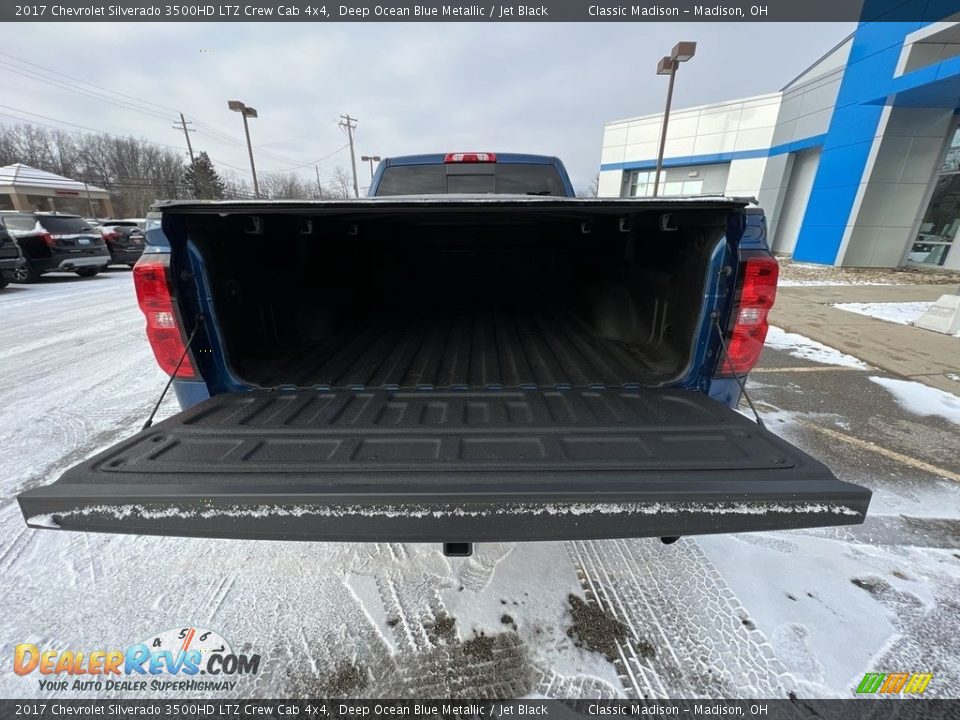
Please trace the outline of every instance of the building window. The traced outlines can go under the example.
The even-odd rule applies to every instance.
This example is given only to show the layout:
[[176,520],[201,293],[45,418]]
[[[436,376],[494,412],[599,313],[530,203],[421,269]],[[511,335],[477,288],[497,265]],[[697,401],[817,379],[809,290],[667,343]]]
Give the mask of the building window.
[[44,212],[53,210],[52,200],[49,196],[41,195],[32,195],[28,194],[25,197],[28,208],[26,209],[33,211],[39,211]]
[[628,197],[644,197],[652,195],[653,182],[652,173],[645,171],[631,171],[629,179],[629,186]]
[[[703,179],[680,180],[667,179],[667,173],[662,170],[658,192],[659,196],[683,196],[703,194]],[[628,180],[628,197],[647,197],[652,196],[653,192],[655,171],[631,171]]]
[[960,230],[960,128],[956,128],[954,132],[936,180],[933,192],[918,229],[917,235],[907,257],[908,262],[926,265],[943,266]]

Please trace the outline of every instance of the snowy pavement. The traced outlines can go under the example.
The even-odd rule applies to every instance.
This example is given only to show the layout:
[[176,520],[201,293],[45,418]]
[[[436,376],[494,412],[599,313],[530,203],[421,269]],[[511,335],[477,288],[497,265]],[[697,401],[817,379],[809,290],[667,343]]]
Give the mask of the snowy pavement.
[[[786,697],[848,697],[866,671],[934,672],[927,697],[960,697],[960,430],[955,397],[888,375],[801,336],[776,331],[748,387],[770,428],[825,462],[843,479],[867,485],[876,493],[866,524],[847,528],[688,538],[666,547],[655,539],[479,545],[473,558],[446,558],[433,545],[296,543],[118,536],[27,530],[13,497],[23,489],[51,481],[67,466],[137,431],[164,384],[146,343],[128,272],[113,272],[85,281],[65,277],[0,291],[0,442],[5,460],[0,495],[0,696],[42,697],[36,678],[12,673],[13,647],[25,641],[56,649],[122,648],[172,629],[190,626],[217,631],[237,651],[263,655],[259,674],[238,678],[230,696],[307,696]],[[159,416],[176,411],[167,400]]]

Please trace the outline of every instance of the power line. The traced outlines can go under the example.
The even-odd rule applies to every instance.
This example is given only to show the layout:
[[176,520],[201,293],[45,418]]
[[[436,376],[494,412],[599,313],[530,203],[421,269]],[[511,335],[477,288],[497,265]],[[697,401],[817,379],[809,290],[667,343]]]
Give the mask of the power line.
[[62,76],[76,82],[108,92],[129,99],[135,100],[145,105],[151,105],[159,109],[171,112],[177,112],[176,110],[154,103],[150,101],[103,87],[75,77],[51,68],[27,61],[11,54],[0,51],[0,55],[10,58],[19,63],[32,66],[53,74]]
[[[169,120],[168,116],[160,114],[155,111],[120,101],[115,97],[98,92],[71,86],[55,78],[48,77],[24,68],[19,68],[4,61],[0,60],[0,66],[9,71],[25,77],[47,83],[58,88],[81,96],[103,101],[118,103],[120,108],[136,112],[156,119]],[[241,146],[243,142],[218,129],[194,119],[194,121],[208,130],[200,132],[215,140]],[[262,152],[257,149],[256,153],[276,162],[289,163],[295,163],[294,159],[266,151]],[[102,87],[107,92],[128,98],[134,97]],[[63,77],[72,78],[71,76],[51,70],[47,71],[63,75]],[[90,83],[84,83],[92,87],[101,88],[97,86]],[[12,58],[9,54],[0,52],[0,54]],[[35,64],[16,59],[26,64]],[[177,111],[171,110],[171,112],[182,114]]]
[[[21,69],[0,60],[0,66],[4,66],[6,70],[30,79],[42,81],[69,92],[94,99],[108,102],[119,103],[118,99],[101,93],[71,86],[58,80],[41,75],[32,71]],[[168,116],[127,103],[119,107],[158,119],[169,120]]]
[[344,145],[332,152],[317,159],[292,167],[274,171],[272,172],[287,172],[306,167],[310,165],[316,165],[349,147],[349,143]]
[[[0,66],[13,73],[32,79],[41,81],[63,90],[92,99],[117,103],[120,108],[130,110],[156,119],[169,120],[168,115],[159,113],[147,106],[166,112],[179,114],[182,124],[193,123],[205,129],[198,132],[216,141],[233,145],[242,146],[243,142],[223,131],[198,119],[186,120],[183,113],[163,105],[86,81],[53,68],[28,61],[14,55],[0,51],[0,56],[12,59],[20,65],[25,65],[37,68],[40,72],[17,66],[0,59]],[[297,160],[257,148],[254,153],[277,163],[296,163],[289,167],[269,172],[286,172],[306,167],[339,152],[341,148],[316,161],[297,164]],[[58,123],[119,137],[119,135],[52,118],[46,118]],[[95,90],[65,83],[56,77],[49,77],[41,73],[62,77]],[[188,148],[193,163],[192,150],[189,136],[185,130]],[[28,111],[16,110],[40,117],[47,117]],[[217,161],[221,164],[239,170],[236,166]],[[163,143],[155,143],[161,146],[178,149]],[[127,99],[119,102],[118,97]],[[128,101],[134,101],[137,105]]]
[[[243,141],[198,120],[194,119],[195,123],[200,126],[199,133],[213,139],[243,147],[245,144]],[[253,151],[255,155],[266,158],[275,162],[292,163],[297,163],[297,160],[273,152],[261,150],[259,144]],[[294,167],[304,167],[313,163],[305,163]],[[271,172],[281,172],[284,170],[274,170]]]
[[[0,65],[9,71],[27,78],[38,80],[75,94],[98,100],[118,103],[120,108],[130,110],[156,119],[169,120],[168,116],[144,106],[149,106],[180,115],[183,122],[183,113],[159,104],[77,78],[61,71],[28,61],[8,53],[0,51],[0,56],[10,58],[19,64],[34,67],[45,73],[65,78],[97,90],[92,90],[65,83],[54,77],[48,77],[35,71],[0,60]],[[232,145],[243,146],[243,141],[225,132],[194,117],[190,122],[205,128],[199,132],[214,140]],[[288,163],[298,163],[294,159],[257,148],[254,153],[275,162]],[[292,167],[270,172],[283,172],[308,166],[314,163],[302,163]],[[122,102],[112,95],[139,103],[140,107],[129,102]]]
[[[58,123],[74,127],[123,139],[129,138],[130,136],[115,133],[70,122],[33,112],[5,105],[0,104],[0,107],[20,113],[38,117]],[[24,118],[18,118],[12,115],[5,113],[0,114],[15,118],[21,121],[48,127],[52,129],[63,129],[51,126]],[[151,143],[182,152],[182,147],[150,141]]]
[[[92,132],[102,134],[121,139],[130,139],[130,135],[122,135],[97,128],[85,126],[13,107],[0,104],[0,107],[20,113],[43,118],[54,122]],[[55,130],[63,130],[58,127],[8,113],[0,112],[0,115],[31,124],[49,128]],[[245,173],[244,169],[230,164],[211,156],[212,160],[218,164]],[[152,144],[182,152],[182,147],[146,140]]]

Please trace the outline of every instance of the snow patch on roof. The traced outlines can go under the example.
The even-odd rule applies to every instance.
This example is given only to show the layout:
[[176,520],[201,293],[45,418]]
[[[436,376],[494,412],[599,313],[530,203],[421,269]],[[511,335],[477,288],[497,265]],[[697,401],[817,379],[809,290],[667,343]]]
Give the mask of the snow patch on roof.
[[43,188],[80,190],[101,193],[107,193],[107,191],[99,187],[49,172],[18,163],[0,167],[0,186],[39,187]]

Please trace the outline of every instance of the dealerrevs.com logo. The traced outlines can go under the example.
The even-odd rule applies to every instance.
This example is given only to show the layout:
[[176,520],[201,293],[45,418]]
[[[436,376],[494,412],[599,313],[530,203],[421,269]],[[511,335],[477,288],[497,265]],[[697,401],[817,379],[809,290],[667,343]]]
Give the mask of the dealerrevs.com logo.
[[235,654],[227,642],[216,632],[195,627],[185,627],[166,631],[123,649],[105,649],[63,650],[43,649],[32,643],[19,643],[14,650],[14,673],[23,676],[37,676],[40,690],[55,691],[137,692],[156,691],[230,691],[237,685],[236,676],[254,675],[259,671],[260,655]]

